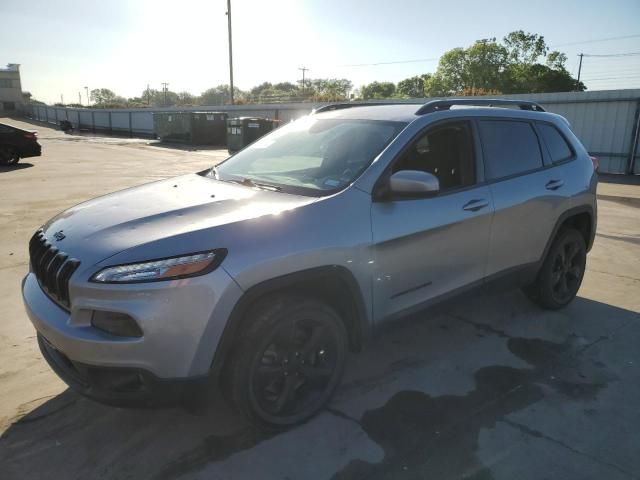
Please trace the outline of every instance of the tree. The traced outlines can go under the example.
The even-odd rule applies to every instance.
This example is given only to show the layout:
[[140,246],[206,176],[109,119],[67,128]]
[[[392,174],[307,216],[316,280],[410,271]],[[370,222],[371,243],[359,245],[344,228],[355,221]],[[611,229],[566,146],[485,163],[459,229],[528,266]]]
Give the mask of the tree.
[[445,53],[440,59],[433,83],[427,88],[430,94],[440,96],[460,94],[466,89],[475,90],[476,88],[501,90],[504,82],[504,77],[503,73],[506,69],[508,53],[506,49],[496,42],[495,38],[478,40],[468,49],[456,48]]
[[188,105],[195,105],[196,103],[196,96],[188,92],[184,91],[183,92],[179,92],[177,95],[177,105],[185,106]]
[[537,63],[539,58],[546,56],[548,49],[542,35],[532,34],[519,30],[509,33],[503,40],[508,54],[509,60],[513,63],[518,64],[531,65]]
[[398,83],[396,89],[396,93],[402,96],[410,98],[424,98],[427,86],[427,82],[429,82],[432,76],[431,74],[423,74],[418,76],[414,76],[403,80]]
[[[230,102],[230,90],[229,85],[225,84],[208,89],[201,94],[198,100],[198,105],[222,105]],[[238,88],[234,86],[234,99],[241,100],[245,94]]]
[[298,91],[298,86],[293,83],[289,82],[281,82],[274,85],[273,84],[273,89],[276,90],[289,93],[297,93]]
[[253,96],[258,96],[265,90],[273,88],[273,84],[269,82],[263,82],[263,83],[259,85],[254,87],[250,90],[250,94]]
[[315,101],[338,101],[348,99],[350,91],[352,90],[353,86],[352,82],[347,79],[337,79],[317,79],[309,80],[309,87],[310,93]]
[[441,56],[436,73],[425,82],[426,92],[431,96],[443,96],[469,94],[524,93],[582,90],[586,88],[582,82],[578,85],[565,68],[566,55],[556,51],[550,52],[542,36],[519,30],[508,34],[500,44],[495,38],[479,40],[467,48],[454,48]]
[[91,90],[90,95],[91,100],[94,105],[99,106],[106,104],[113,103],[117,96],[114,92],[109,89],[105,88],[99,88]]
[[396,88],[394,83],[390,82],[379,82],[375,81],[371,83],[362,87],[361,90],[361,95],[363,99],[378,99],[389,98],[393,96]]

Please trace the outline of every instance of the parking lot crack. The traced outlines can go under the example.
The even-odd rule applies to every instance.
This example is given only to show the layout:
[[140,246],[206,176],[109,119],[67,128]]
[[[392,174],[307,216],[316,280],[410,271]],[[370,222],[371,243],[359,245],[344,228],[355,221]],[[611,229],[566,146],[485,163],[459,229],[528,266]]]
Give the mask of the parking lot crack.
[[504,331],[496,328],[489,325],[478,322],[471,320],[459,315],[449,313],[450,316],[454,317],[454,318],[470,325],[484,333],[488,333],[497,335],[501,338],[513,338]]
[[362,426],[360,422],[356,419],[345,413],[337,409],[331,407],[327,407],[326,410],[329,413],[340,418],[342,418],[351,422],[352,422],[361,427]]
[[545,440],[573,453],[589,459],[594,462],[613,469],[633,479],[632,473],[613,463],[605,461],[599,458],[577,449],[538,430],[529,427],[520,423],[504,418],[499,421],[508,425],[526,435]]

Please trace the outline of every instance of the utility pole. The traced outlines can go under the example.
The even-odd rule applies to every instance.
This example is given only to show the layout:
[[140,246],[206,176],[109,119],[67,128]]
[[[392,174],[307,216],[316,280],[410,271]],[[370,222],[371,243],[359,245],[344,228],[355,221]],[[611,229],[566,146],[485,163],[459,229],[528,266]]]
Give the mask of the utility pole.
[[87,100],[87,106],[91,105],[90,104],[89,93],[88,86],[83,87],[85,88]]
[[168,88],[167,88],[169,83],[165,82],[160,83],[163,87],[164,101],[163,101],[165,108],[167,105],[167,92]]
[[579,63],[579,67],[578,71],[576,87],[576,91],[579,90],[580,81],[581,73],[582,62],[584,54],[582,53],[581,52],[578,56],[580,57]]
[[79,101],[79,105],[82,105],[81,93],[79,90],[78,95]]
[[147,104],[149,107],[150,103],[150,91],[149,84],[147,84],[146,94],[147,100]]
[[233,70],[233,64],[232,41],[232,31],[231,8],[231,0],[227,0],[227,10],[226,14],[228,18],[228,35],[229,57],[229,64],[230,86],[230,102],[232,106],[234,103],[234,93]]
[[60,94],[61,102],[61,103],[64,107],[64,99],[63,94]]
[[302,71],[302,93],[304,97],[305,91],[305,73],[310,70],[304,66],[297,69]]

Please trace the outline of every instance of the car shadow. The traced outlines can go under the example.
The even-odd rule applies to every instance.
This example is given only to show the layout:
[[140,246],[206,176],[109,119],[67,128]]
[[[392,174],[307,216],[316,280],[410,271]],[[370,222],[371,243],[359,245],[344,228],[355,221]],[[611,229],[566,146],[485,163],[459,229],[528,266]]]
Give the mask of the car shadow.
[[19,162],[19,163],[11,165],[0,165],[0,174],[3,173],[8,173],[25,169],[30,168],[34,166],[34,164],[27,162]]
[[[357,457],[341,464],[314,465],[320,478],[402,478],[407,467],[416,478],[459,478],[471,470],[481,473],[477,478],[493,478],[477,454],[479,431],[541,400],[550,391],[569,399],[593,400],[616,376],[603,364],[595,363],[583,352],[617,328],[640,319],[634,312],[579,297],[562,312],[545,312],[530,304],[519,291],[499,294],[483,292],[461,298],[404,320],[370,341],[363,352],[351,356],[346,377],[326,413],[363,431],[384,453],[382,461],[372,462]],[[291,478],[302,478],[297,472],[296,454],[306,455],[319,439],[300,440],[319,418],[289,432],[278,434],[261,432],[249,426],[230,409],[219,394],[211,399],[209,410],[196,416],[179,409],[151,410],[130,410],[102,406],[67,390],[18,419],[0,438],[0,464],[5,465],[5,478],[65,477],[70,478],[171,478],[201,472],[208,478],[243,478],[251,471],[253,455],[257,466],[282,472],[285,467],[292,470]],[[273,478],[274,472],[253,473],[253,478]],[[344,455],[350,444],[331,446]],[[230,458],[243,452],[244,456],[235,463]],[[275,456],[270,463],[263,456]]]

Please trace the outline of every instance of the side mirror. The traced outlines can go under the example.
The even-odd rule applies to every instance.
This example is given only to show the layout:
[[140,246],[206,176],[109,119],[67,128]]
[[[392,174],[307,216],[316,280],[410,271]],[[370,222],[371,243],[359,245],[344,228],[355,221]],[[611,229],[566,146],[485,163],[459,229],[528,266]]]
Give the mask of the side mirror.
[[403,170],[395,173],[389,178],[388,190],[392,197],[398,197],[421,198],[429,197],[435,195],[440,190],[438,178],[432,174],[427,172],[414,170]]

